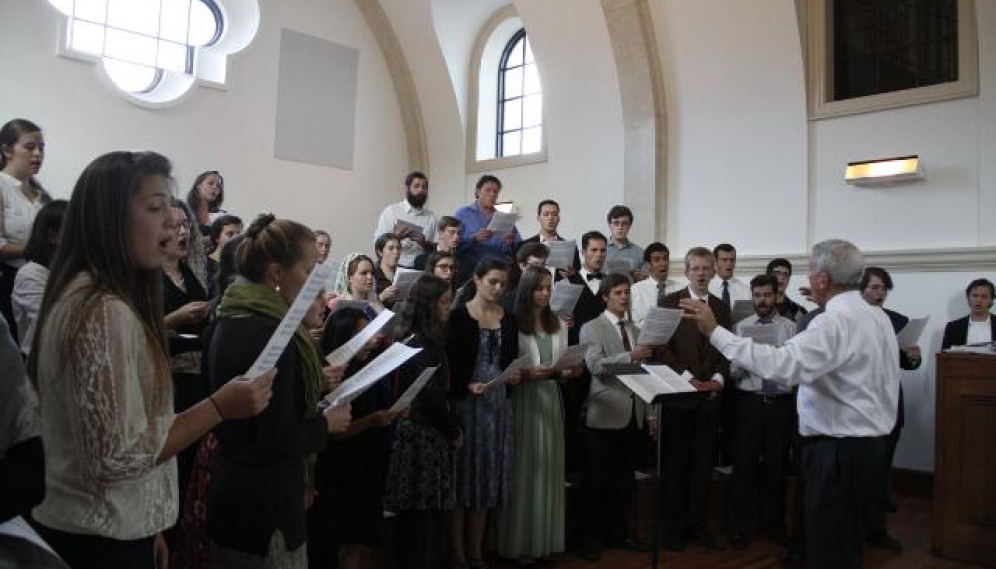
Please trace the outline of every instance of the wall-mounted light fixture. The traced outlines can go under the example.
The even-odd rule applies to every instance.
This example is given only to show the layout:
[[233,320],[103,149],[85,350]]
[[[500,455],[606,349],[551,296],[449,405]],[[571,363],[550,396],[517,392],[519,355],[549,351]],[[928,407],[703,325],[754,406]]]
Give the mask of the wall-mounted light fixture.
[[855,162],[848,163],[845,174],[845,183],[863,186],[870,186],[891,184],[902,182],[919,180],[923,178],[922,163],[917,155]]

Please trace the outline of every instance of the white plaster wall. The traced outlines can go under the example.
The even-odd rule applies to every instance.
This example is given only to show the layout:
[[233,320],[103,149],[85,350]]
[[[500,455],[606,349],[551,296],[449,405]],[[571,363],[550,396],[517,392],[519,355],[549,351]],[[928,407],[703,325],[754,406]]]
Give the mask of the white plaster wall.
[[[398,200],[407,161],[397,100],[382,55],[365,23],[351,0],[286,0],[279,3],[260,1],[261,23],[256,39],[246,50],[230,59],[228,91],[200,88],[183,104],[164,110],[143,109],[129,103],[104,85],[95,66],[55,56],[57,13],[45,0],[0,3],[0,51],[17,56],[5,58],[5,89],[0,90],[1,122],[20,115],[32,119],[44,128],[49,152],[39,179],[57,196],[68,197],[81,170],[99,154],[116,149],[153,149],[173,160],[179,192],[184,196],[198,172],[218,168],[226,177],[226,209],[248,218],[265,209],[313,226],[332,229],[336,251],[371,249],[372,220],[386,202]],[[360,51],[354,165],[349,171],[273,159],[280,28],[287,28],[353,47]]]
[[759,0],[747,3],[736,0],[650,0],[662,65],[667,103],[668,212],[664,234],[676,251],[682,252],[695,245],[712,246],[723,241],[734,242],[743,253],[758,254],[805,250],[807,199],[807,132],[802,60],[794,5],[791,0]]

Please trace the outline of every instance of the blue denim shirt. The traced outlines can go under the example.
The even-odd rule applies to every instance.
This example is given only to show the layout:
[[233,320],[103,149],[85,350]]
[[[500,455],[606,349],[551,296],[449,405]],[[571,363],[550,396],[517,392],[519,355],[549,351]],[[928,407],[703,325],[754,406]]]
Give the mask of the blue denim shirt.
[[478,242],[473,239],[473,235],[480,230],[486,228],[490,222],[491,216],[482,212],[476,200],[474,202],[457,210],[454,216],[462,222],[462,232],[459,249],[462,258],[461,262],[469,262],[471,267],[476,267],[477,263],[484,259],[495,258],[504,261],[506,256],[513,255],[521,241],[521,237],[516,226],[513,230],[515,241],[513,245],[506,245],[502,237],[493,235],[490,239],[484,242]]

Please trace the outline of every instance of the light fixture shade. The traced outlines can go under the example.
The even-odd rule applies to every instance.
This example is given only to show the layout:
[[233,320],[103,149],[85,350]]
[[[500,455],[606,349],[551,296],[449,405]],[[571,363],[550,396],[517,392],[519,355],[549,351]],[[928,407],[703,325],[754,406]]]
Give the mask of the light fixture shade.
[[850,184],[864,186],[891,184],[899,182],[919,180],[923,178],[922,164],[917,154],[900,157],[854,162],[848,163],[845,174],[845,183]]

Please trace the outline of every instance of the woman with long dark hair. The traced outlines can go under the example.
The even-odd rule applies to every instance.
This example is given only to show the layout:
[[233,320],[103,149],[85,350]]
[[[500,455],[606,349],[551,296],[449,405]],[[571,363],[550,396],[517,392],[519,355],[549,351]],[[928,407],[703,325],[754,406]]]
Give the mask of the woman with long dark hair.
[[203,172],[197,176],[187,195],[186,201],[196,219],[199,234],[205,242],[209,236],[212,221],[217,217],[225,213],[221,208],[224,201],[224,179],[218,171],[212,170]]
[[68,203],[66,200],[53,200],[41,209],[35,219],[30,236],[24,250],[25,265],[18,270],[14,283],[11,300],[13,314],[16,320],[21,352],[26,355],[30,353],[37,320],[49,273],[49,265],[59,243],[63,220]]
[[178,506],[175,455],[226,419],[239,419],[255,415],[268,404],[274,370],[250,381],[230,381],[207,399],[179,414],[174,413],[163,310],[161,263],[171,233],[168,227],[170,162],[156,153],[115,152],[99,157],[84,170],[74,190],[64,220],[62,240],[53,260],[27,370],[39,385],[46,459],[46,499],[32,512],[40,533],[73,569],[117,567],[146,569],[155,562],[154,536],[175,523]]

